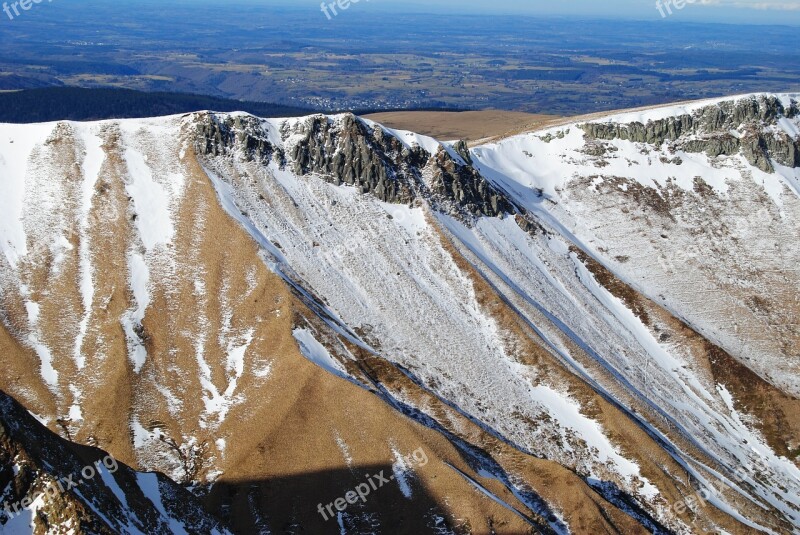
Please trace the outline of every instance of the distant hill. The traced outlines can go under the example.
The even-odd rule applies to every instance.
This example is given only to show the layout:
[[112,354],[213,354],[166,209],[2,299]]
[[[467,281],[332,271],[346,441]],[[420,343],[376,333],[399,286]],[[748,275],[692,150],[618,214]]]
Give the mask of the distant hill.
[[79,121],[163,116],[203,110],[211,110],[223,112],[243,111],[264,117],[292,117],[312,114],[314,110],[269,103],[240,101],[185,93],[155,92],[151,93],[125,89],[103,88],[50,87],[0,93],[0,123],[32,123],[62,120],[74,120]]

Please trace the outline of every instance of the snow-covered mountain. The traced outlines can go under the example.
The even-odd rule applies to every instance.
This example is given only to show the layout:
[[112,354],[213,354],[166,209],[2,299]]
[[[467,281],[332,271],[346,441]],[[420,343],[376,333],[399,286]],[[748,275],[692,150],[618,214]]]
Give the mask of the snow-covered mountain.
[[[563,125],[472,148],[390,129],[350,115],[281,120],[210,112],[149,120],[0,126],[0,344],[6,363],[0,386],[62,439],[99,448],[140,472],[135,481],[161,471],[162,494],[188,489],[185,517],[170,505],[165,530],[204,531],[193,522],[214,522],[190,511],[195,499],[226,529],[240,533],[752,533],[800,532],[800,334],[798,330],[800,237],[800,114],[796,95],[752,95],[641,111]],[[91,505],[112,500],[128,519],[152,514],[139,486],[110,485],[110,496],[70,495],[85,516],[60,514],[61,507],[39,507],[27,522],[37,532],[122,528]],[[19,496],[11,466],[0,474],[4,496]],[[47,472],[47,457],[26,451]],[[129,523],[124,530],[147,532],[149,526]],[[353,492],[366,483],[370,495],[359,498]]]

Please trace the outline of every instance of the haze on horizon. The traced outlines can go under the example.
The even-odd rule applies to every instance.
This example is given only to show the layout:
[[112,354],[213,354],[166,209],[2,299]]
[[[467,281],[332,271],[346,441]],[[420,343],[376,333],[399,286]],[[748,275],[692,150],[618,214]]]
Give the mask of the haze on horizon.
[[[559,16],[582,18],[594,18],[636,20],[663,20],[667,22],[704,22],[800,25],[800,0],[774,0],[766,2],[755,0],[691,0],[679,9],[672,4],[670,9],[659,10],[655,0],[607,0],[600,2],[593,0],[573,0],[555,3],[538,0],[523,2],[516,0],[437,0],[426,1],[414,0],[399,2],[386,0],[362,0],[357,7],[378,10],[421,12],[451,12],[490,15],[513,14]],[[318,7],[322,0],[257,0],[238,0],[247,3],[258,3],[262,5],[284,5]],[[669,0],[660,0],[663,4]]]

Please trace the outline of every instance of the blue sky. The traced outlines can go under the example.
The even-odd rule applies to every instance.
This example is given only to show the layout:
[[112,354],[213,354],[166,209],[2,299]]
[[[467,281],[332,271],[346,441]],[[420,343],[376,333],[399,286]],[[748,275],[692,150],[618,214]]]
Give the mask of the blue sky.
[[[607,18],[647,20],[662,20],[666,22],[695,21],[737,23],[767,23],[800,25],[800,0],[685,0],[686,4],[680,9],[674,7],[675,0],[671,0],[672,7],[658,11],[655,0],[425,0],[361,0],[361,4],[350,8],[383,10],[429,12],[451,11],[491,14],[501,14],[560,15],[587,18]],[[306,5],[318,7],[322,0],[293,0],[292,5]],[[260,0],[261,5],[286,4],[286,0]],[[659,0],[663,3],[669,0]]]

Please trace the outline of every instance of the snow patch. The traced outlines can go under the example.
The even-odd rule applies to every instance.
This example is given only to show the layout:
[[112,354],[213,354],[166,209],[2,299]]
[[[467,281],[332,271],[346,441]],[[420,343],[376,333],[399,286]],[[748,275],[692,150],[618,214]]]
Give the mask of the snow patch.
[[137,482],[142,492],[153,504],[167,525],[170,533],[174,535],[189,535],[184,524],[175,519],[167,513],[162,500],[161,492],[159,486],[159,479],[155,473],[137,473]]
[[170,210],[170,197],[164,187],[154,180],[152,172],[145,157],[139,152],[131,148],[127,148],[124,155],[129,171],[130,181],[126,186],[126,190],[133,200],[136,211],[136,226],[138,230],[143,244],[149,252],[159,245],[171,243],[175,233]]
[[310,361],[331,373],[340,377],[349,378],[343,366],[331,356],[327,349],[320,343],[316,339],[309,329],[297,328],[293,332],[293,336],[298,343],[302,354]]
[[137,331],[140,329],[150,302],[150,292],[149,288],[150,272],[144,257],[137,253],[130,253],[128,259],[128,264],[130,272],[129,284],[132,291],[135,303],[135,308],[127,313],[122,320],[123,329],[127,337],[129,357],[133,364],[135,373],[140,372],[147,359],[147,351]]

